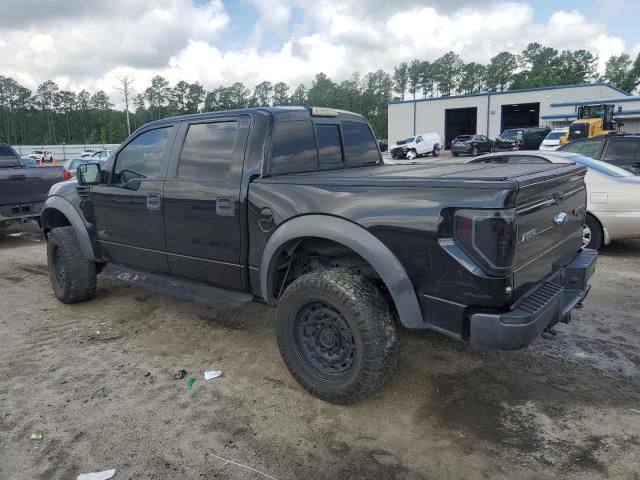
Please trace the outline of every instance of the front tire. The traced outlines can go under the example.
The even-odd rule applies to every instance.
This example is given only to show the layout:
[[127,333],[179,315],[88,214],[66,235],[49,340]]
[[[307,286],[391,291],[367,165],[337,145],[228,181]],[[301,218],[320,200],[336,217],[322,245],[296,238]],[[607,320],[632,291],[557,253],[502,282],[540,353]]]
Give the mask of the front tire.
[[459,153],[457,152],[452,152],[452,156],[454,157],[458,157]]
[[592,249],[598,249],[602,247],[604,235],[603,232],[602,227],[597,219],[591,215],[587,214],[583,228],[583,246]]
[[289,285],[280,299],[278,306],[277,336],[280,353],[291,375],[311,394],[330,403],[347,404],[362,400],[381,388],[396,370],[398,361],[398,334],[387,302],[381,292],[369,279],[342,268],[312,272],[302,276]]
[[472,149],[471,154],[473,156],[477,156],[479,153],[478,149],[475,145]]
[[406,157],[408,160],[412,160],[418,157],[417,153],[416,151],[412,149],[407,152]]
[[96,268],[95,263],[86,260],[83,255],[80,244],[75,234],[73,227],[67,226],[54,229],[49,233],[47,243],[47,255],[50,278],[55,295],[61,302],[66,304],[75,303],[91,299],[95,295],[96,281]]

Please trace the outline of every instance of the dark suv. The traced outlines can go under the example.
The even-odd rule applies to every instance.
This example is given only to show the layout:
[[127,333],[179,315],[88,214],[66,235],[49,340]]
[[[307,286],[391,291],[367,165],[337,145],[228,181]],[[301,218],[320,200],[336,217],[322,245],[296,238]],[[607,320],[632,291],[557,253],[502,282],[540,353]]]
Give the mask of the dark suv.
[[535,150],[539,149],[540,145],[550,131],[549,127],[537,127],[533,128],[517,128],[504,130],[496,139],[494,146],[494,151],[515,150]]
[[559,148],[558,151],[573,152],[598,160],[604,161],[625,169],[637,175],[640,174],[640,134],[610,134],[584,139],[575,140]]

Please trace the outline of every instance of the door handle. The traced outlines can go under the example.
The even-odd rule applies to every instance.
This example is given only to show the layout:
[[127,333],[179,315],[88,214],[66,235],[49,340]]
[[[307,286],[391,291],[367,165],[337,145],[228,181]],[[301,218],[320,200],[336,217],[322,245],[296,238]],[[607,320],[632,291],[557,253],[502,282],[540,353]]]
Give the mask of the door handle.
[[221,197],[217,197],[216,200],[216,214],[222,216],[235,216],[235,201],[233,198]]
[[161,205],[161,195],[158,193],[148,193],[147,196],[147,209],[152,210],[159,210]]

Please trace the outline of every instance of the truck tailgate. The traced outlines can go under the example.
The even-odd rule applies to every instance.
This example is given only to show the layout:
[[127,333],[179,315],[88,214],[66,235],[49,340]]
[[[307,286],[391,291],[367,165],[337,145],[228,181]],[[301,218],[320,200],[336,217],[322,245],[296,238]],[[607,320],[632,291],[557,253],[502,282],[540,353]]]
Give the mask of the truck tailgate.
[[4,206],[9,205],[17,205],[29,203],[42,202],[46,199],[47,193],[52,185],[63,180],[62,171],[62,167],[25,167],[23,168],[9,168],[0,170],[0,205]]
[[581,247],[584,220],[586,212],[586,189],[584,183],[585,170],[577,168],[562,175],[552,176],[527,183],[525,180],[516,197],[516,210],[518,231],[514,275],[514,285],[516,298],[556,269],[569,263]]

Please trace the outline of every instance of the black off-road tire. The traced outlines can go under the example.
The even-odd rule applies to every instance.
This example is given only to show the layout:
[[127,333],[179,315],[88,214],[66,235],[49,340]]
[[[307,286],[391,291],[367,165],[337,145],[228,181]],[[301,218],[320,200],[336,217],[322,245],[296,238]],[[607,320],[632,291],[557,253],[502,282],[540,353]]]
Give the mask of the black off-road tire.
[[[309,273],[298,278],[288,286],[279,301],[277,314],[278,318],[277,337],[280,353],[290,373],[309,393],[323,400],[338,404],[347,404],[359,401],[379,390],[397,369],[399,353],[398,333],[387,300],[371,280],[343,268],[336,268]],[[318,346],[310,347],[304,342],[320,344],[324,331],[330,327],[324,326],[318,335],[305,335],[309,330],[307,326],[301,327],[299,322],[308,322],[311,314],[320,322],[326,321],[330,324],[334,321],[342,322],[348,332],[343,337],[353,349],[345,362],[349,364],[342,376],[333,376],[315,365],[309,350]],[[321,305],[318,310],[313,310],[314,305]],[[345,367],[338,362],[338,368]],[[329,313],[327,318],[323,309]],[[308,311],[314,312],[305,316]]]
[[73,227],[67,226],[54,229],[49,233],[47,243],[47,255],[50,278],[55,295],[61,302],[67,304],[80,302],[94,298],[96,285],[96,268],[95,263],[86,260],[81,250],[80,244],[75,234]]

